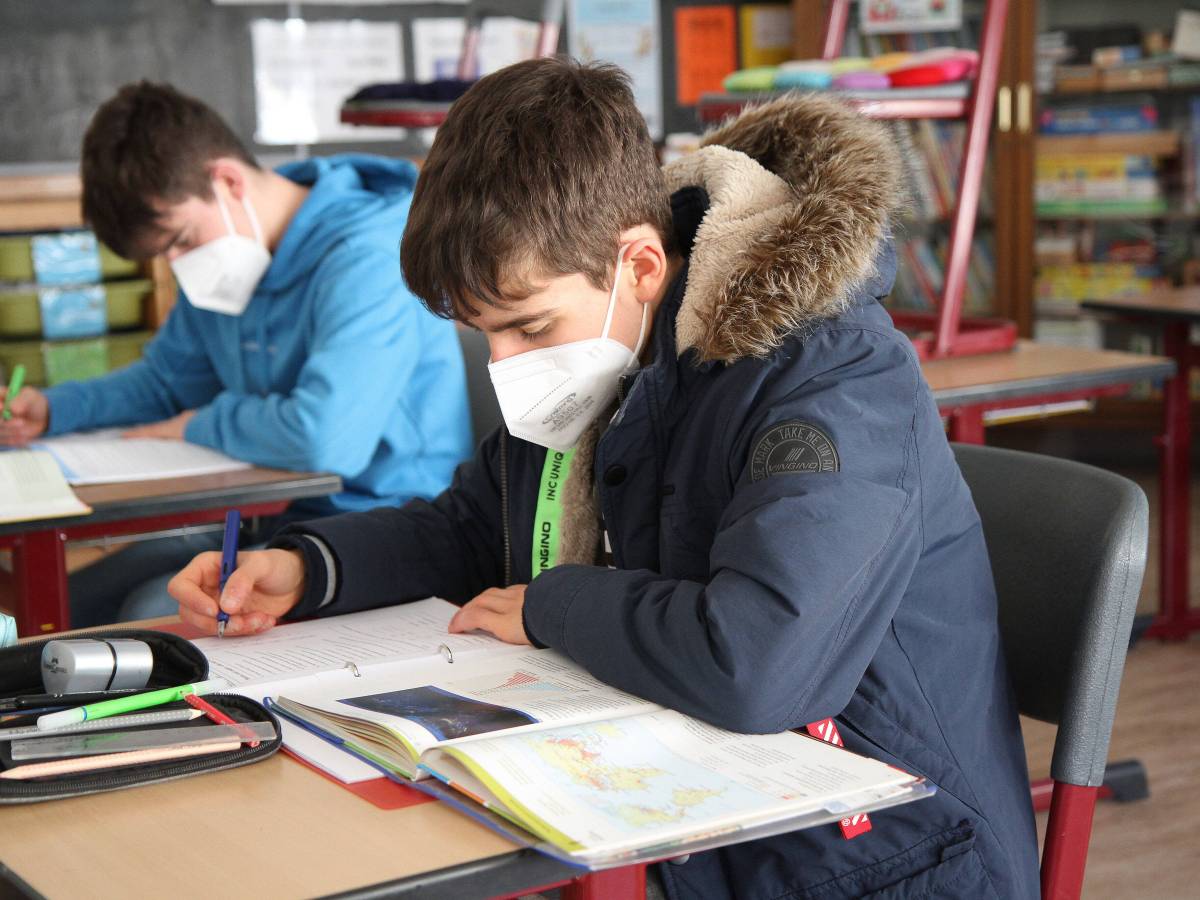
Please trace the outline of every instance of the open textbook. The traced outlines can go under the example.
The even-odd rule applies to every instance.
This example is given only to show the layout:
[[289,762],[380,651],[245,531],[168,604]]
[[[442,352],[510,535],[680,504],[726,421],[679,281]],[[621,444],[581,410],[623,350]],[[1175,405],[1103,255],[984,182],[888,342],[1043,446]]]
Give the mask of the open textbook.
[[89,514],[93,511],[73,493],[52,457],[44,452],[32,450],[13,450],[0,453],[0,523],[15,522]]
[[32,446],[50,453],[57,462],[68,482],[74,485],[151,480],[212,474],[249,468],[249,464],[232,458],[213,449],[179,440],[151,438],[122,438],[122,429],[107,429],[99,431],[83,432],[40,440]]
[[919,777],[796,732],[751,736],[728,732],[605,685],[556,652],[504,644],[486,635],[450,635],[445,630],[456,606],[430,598],[416,603],[280,627],[255,638],[196,641],[210,659],[210,677],[225,677],[250,697],[267,698],[285,718],[284,743],[310,761],[311,744],[289,741],[290,720],[325,738],[327,752],[338,746],[393,778],[410,780],[501,829],[562,858],[595,868],[799,828],[915,799],[932,792]]

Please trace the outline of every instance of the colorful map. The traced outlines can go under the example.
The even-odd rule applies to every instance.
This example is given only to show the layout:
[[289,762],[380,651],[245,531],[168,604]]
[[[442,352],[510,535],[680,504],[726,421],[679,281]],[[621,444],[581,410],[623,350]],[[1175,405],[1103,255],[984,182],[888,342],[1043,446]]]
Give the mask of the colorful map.
[[530,755],[538,768],[548,767],[563,777],[552,778],[554,785],[625,833],[681,823],[702,816],[706,818],[761,805],[764,796],[669,750],[651,731],[633,719],[512,736],[504,741],[521,756]]

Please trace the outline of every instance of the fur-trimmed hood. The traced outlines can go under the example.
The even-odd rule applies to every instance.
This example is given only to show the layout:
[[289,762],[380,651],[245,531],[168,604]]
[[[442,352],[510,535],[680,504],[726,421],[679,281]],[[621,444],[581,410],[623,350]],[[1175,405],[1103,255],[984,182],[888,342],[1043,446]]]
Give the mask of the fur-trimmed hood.
[[669,191],[701,186],[711,203],[696,233],[691,252],[685,294],[676,322],[676,341],[679,353],[695,347],[701,361],[723,361],[770,355],[792,333],[804,331],[841,312],[874,271],[874,260],[903,198],[901,161],[886,128],[859,115],[843,102],[828,96],[794,94],[752,108],[705,137],[702,149],[665,167]]

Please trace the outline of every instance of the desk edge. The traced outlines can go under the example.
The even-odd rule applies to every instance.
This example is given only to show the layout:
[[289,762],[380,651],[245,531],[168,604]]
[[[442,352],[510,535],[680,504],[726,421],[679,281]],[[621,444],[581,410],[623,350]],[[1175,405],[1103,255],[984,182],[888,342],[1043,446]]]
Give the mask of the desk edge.
[[1038,397],[1091,389],[1124,385],[1143,380],[1162,381],[1175,374],[1176,364],[1166,358],[1152,363],[1133,364],[1119,369],[1109,369],[1073,374],[1066,378],[1057,375],[934,390],[933,398],[940,409],[968,406],[1019,398],[1029,398],[1031,403],[1036,402]]

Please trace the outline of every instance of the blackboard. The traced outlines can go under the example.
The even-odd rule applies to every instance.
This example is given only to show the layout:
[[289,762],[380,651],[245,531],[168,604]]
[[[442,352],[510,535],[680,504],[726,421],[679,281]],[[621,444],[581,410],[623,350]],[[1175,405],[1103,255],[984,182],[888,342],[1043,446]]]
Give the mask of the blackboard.
[[[209,0],[5,0],[0,3],[0,164],[77,161],[80,141],[94,110],[123,84],[143,78],[169,82],[211,104],[258,152],[277,153],[288,148],[262,148],[253,144],[255,117],[249,22],[262,17],[283,18],[287,13],[287,4],[216,5]],[[462,16],[462,5],[449,3],[337,6],[304,3],[299,10],[307,20],[358,18],[405,23],[416,17]],[[687,5],[664,0],[660,4],[663,65],[664,118],[667,132],[697,130],[694,110],[675,107],[673,19],[675,6]],[[413,144],[371,142],[358,146],[341,143],[310,148],[314,154],[358,149],[395,154],[412,150]],[[407,76],[412,76],[411,29],[402,28]]]

